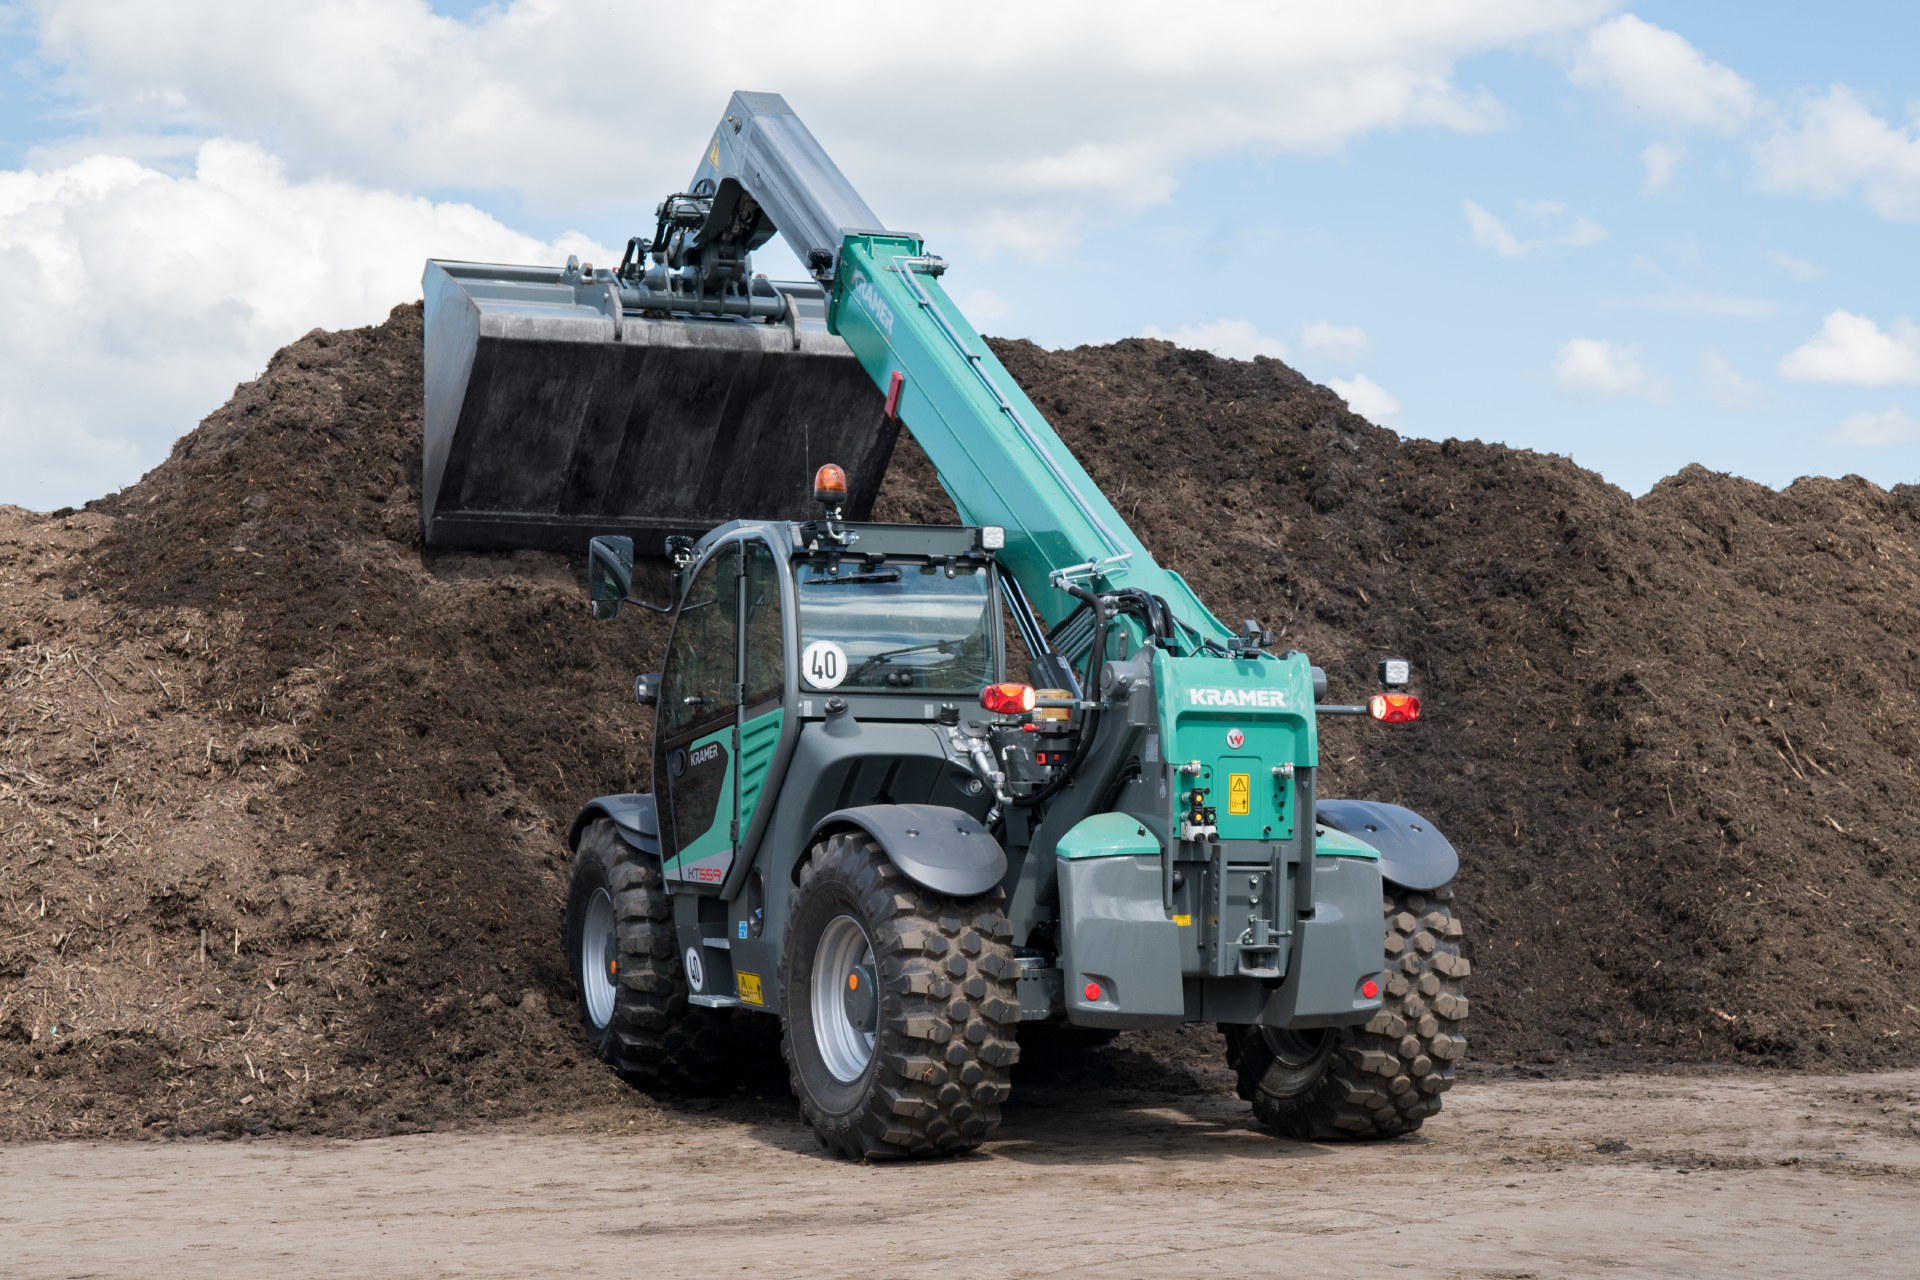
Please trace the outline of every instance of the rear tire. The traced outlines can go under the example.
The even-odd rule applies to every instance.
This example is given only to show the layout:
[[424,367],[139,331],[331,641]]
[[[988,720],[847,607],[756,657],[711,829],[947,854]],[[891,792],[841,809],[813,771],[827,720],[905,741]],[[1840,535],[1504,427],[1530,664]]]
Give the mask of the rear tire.
[[565,946],[578,994],[584,1032],[600,1058],[614,1066],[624,1079],[642,1089],[709,1093],[727,1085],[729,1011],[690,1005],[659,859],[627,843],[610,820],[600,818],[583,831],[570,881],[565,917]]
[[[803,1115],[827,1149],[856,1160],[955,1155],[976,1148],[997,1126],[1018,1049],[1013,1033],[1020,1019],[1017,977],[1002,889],[966,899],[936,894],[909,881],[864,832],[835,833],[812,849],[793,903],[782,959],[783,1051]],[[858,996],[863,981],[872,986],[877,1006]]]
[[1450,1088],[1466,1048],[1463,1026],[1469,1007],[1460,987],[1471,966],[1458,952],[1462,929],[1450,912],[1451,888],[1420,892],[1386,885],[1384,988],[1381,1010],[1364,1026],[1295,1032],[1255,1026],[1223,1026],[1229,1065],[1237,1071],[1239,1096],[1251,1102],[1260,1122],[1283,1135],[1306,1141],[1387,1137],[1413,1132],[1442,1107],[1440,1095]]

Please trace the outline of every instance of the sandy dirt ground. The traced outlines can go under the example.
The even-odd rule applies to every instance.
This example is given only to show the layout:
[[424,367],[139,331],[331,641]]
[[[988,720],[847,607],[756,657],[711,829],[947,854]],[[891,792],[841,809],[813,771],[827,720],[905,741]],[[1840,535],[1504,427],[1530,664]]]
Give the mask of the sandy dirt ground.
[[646,1115],[615,1107],[549,1125],[347,1142],[306,1139],[17,1145],[0,1160],[0,1274],[11,1277],[160,1276],[228,1277],[561,1275],[974,1277],[1089,1276],[1568,1277],[1604,1274],[1913,1277],[1920,1239],[1920,1071],[1858,1076],[1644,1075],[1549,1081],[1486,1078],[1463,1083],[1421,1135],[1372,1146],[1319,1146],[1276,1140],[1250,1127],[1248,1107],[1229,1098],[1029,1092],[983,1152],[953,1162],[864,1167],[833,1161],[773,1099]]

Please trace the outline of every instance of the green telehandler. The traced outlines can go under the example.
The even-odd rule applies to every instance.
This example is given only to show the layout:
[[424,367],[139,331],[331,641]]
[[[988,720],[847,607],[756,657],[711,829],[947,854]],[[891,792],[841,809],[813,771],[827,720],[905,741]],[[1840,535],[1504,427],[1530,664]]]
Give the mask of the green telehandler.
[[[587,547],[592,616],[611,621],[632,601],[635,538],[663,548],[671,567],[671,633],[662,671],[637,677],[634,696],[654,714],[651,792],[596,797],[575,818],[563,935],[586,1033],[603,1059],[640,1087],[710,1089],[728,1078],[736,1018],[776,1016],[794,1093],[824,1146],[852,1158],[921,1157],[970,1151],[998,1125],[1023,1022],[1053,1023],[1097,1034],[1211,1021],[1260,1122],[1297,1139],[1404,1135],[1437,1111],[1465,1049],[1462,932],[1448,905],[1458,855],[1430,821],[1397,805],[1317,796],[1318,717],[1418,718],[1407,661],[1384,659],[1365,705],[1327,705],[1325,674],[1250,621],[1237,631],[1215,620],[1181,576],[1157,563],[941,288],[945,265],[914,235],[885,230],[779,95],[734,94],[693,178],[614,268],[428,263],[424,512],[428,540],[442,545]],[[866,519],[900,424],[929,455],[963,525],[882,525]],[[780,233],[813,279],[772,283],[752,271],[750,253]],[[1008,621],[1030,660],[1023,680],[1008,677]]]

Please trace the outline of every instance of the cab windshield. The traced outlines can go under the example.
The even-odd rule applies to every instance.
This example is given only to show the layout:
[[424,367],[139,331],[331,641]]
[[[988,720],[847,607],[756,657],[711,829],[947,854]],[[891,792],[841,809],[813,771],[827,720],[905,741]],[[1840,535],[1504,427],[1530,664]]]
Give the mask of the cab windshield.
[[912,564],[867,565],[843,562],[836,576],[823,565],[802,563],[797,569],[802,654],[801,685],[807,689],[918,690],[973,693],[994,679],[990,572],[983,566],[945,568]]

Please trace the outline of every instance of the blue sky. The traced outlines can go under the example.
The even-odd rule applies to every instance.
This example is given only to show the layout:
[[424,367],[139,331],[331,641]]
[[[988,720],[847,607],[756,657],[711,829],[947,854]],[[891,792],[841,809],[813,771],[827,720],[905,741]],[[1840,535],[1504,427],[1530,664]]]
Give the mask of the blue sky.
[[[733,86],[784,91],[888,224],[921,230],[954,265],[945,282],[982,330],[1060,347],[1154,333],[1233,355],[1280,354],[1379,422],[1409,435],[1471,437],[1570,455],[1635,494],[1691,461],[1779,486],[1801,475],[1859,473],[1883,485],[1920,481],[1920,358],[1914,239],[1920,231],[1920,141],[1915,141],[1920,9],[1874,4],[1824,6],[1816,24],[1783,3],[1614,5],[1600,0],[1366,0],[1357,22],[1305,5],[1194,4],[1186,20],[1202,34],[1150,36],[1155,6],[925,6],[930,22],[978,29],[951,57],[901,63],[891,37],[848,49],[842,68],[793,58],[809,31],[846,25],[870,5],[796,6],[752,31],[681,29],[688,40],[727,40],[738,52],[712,68],[657,72],[644,38],[683,7],[457,6],[322,0],[281,14],[219,0],[141,6],[48,1],[0,8],[0,269],[15,280],[0,308],[0,501],[47,509],[130,483],[283,343],[312,327],[368,323],[416,293],[420,259],[432,255],[546,260],[618,246],[685,175]],[[579,52],[603,34],[606,50],[634,48],[635,88],[608,107],[610,54]],[[791,275],[791,260],[774,251],[760,269]]]

